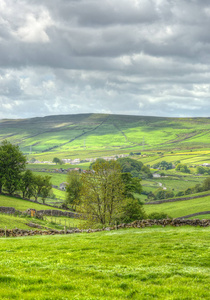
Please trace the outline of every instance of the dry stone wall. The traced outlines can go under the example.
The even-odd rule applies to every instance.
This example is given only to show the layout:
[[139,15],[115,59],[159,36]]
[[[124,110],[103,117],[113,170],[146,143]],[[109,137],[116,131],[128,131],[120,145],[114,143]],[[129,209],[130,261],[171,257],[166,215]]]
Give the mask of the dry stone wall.
[[0,207],[0,212],[3,213],[10,214],[14,214],[18,212],[20,213],[22,212],[17,211],[15,208],[11,207]]
[[25,214],[31,215],[31,210],[35,211],[35,214],[38,216],[63,216],[71,218],[78,218],[81,216],[78,214],[70,211],[52,210],[40,210],[28,209],[24,212],[19,211],[12,207],[0,207],[0,213],[11,214]]
[[167,226],[174,226],[176,227],[189,225],[190,226],[195,226],[206,227],[210,226],[210,220],[202,220],[196,219],[192,220],[176,219],[164,219],[162,220],[138,220],[128,224],[122,224],[111,227],[108,227],[100,229],[89,229],[85,230],[83,229],[63,230],[57,231],[59,230],[31,230],[9,229],[0,229],[0,237],[18,237],[23,236],[46,235],[68,234],[79,233],[88,233],[101,231],[105,231],[116,230],[124,228],[140,228],[151,227],[155,225],[160,225],[164,227]]

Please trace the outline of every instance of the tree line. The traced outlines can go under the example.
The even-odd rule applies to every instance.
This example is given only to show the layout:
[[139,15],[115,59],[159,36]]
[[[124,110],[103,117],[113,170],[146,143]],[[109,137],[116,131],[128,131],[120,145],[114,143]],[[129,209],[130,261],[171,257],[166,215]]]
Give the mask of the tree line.
[[50,181],[51,177],[49,176],[43,176],[34,174],[31,170],[26,170],[26,158],[20,150],[18,145],[14,145],[4,139],[0,146],[0,193],[4,192],[10,194],[8,195],[13,195],[18,193],[22,193],[22,197],[29,199],[33,196],[36,202],[40,196],[44,204],[46,198],[49,194],[52,186]]

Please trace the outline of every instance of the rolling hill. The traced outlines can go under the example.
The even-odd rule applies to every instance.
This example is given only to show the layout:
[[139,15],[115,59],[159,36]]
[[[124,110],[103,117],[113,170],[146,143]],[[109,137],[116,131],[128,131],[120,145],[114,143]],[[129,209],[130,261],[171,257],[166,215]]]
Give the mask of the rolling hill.
[[21,150],[26,154],[44,159],[51,159],[56,155],[62,158],[74,157],[78,156],[83,157],[92,157],[104,155],[111,155],[120,153],[139,152],[148,150],[191,149],[210,149],[210,118],[172,118],[118,115],[100,114],[80,114],[78,115],[66,115],[50,116],[27,119],[6,119],[0,120],[0,141],[6,139],[11,142],[19,145]]

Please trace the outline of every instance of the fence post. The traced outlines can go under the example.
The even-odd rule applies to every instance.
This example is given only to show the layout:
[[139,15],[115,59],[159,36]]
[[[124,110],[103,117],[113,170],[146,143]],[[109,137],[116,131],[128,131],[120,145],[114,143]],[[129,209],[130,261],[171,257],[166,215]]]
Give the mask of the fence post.
[[66,226],[64,226],[64,232],[66,235]]
[[5,239],[6,237],[6,231],[7,227],[5,225]]

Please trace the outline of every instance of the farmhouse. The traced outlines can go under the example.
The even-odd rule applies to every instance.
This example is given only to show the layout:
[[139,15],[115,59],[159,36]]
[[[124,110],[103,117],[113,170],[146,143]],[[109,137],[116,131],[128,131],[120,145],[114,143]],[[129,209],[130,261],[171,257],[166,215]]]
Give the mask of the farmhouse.
[[210,163],[203,163],[202,167],[203,166],[206,167],[210,167]]
[[62,182],[60,185],[60,190],[64,190],[65,191],[66,190],[66,186],[69,184],[66,182]]
[[161,175],[157,173],[153,173],[153,178],[160,178],[161,176]]

